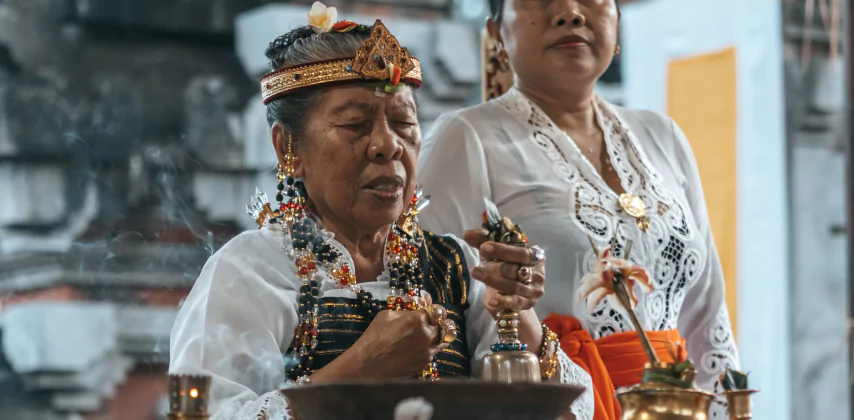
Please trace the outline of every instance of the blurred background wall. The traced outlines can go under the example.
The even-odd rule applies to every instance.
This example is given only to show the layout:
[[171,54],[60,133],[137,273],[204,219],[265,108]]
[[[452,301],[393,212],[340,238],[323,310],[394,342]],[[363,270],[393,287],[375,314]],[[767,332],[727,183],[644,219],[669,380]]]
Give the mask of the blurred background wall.
[[[215,0],[0,0],[0,419],[159,419],[164,411],[169,332],[178,307],[208,256],[235,234],[255,224],[242,211],[257,186],[272,194],[275,164],[256,81],[268,70],[263,51],[273,38],[303,23],[311,1]],[[624,0],[623,51],[603,78],[598,91],[611,102],[671,113],[680,124],[693,127],[692,147],[705,149],[700,163],[705,189],[716,194],[711,204],[718,247],[727,250],[729,300],[744,365],[764,393],[757,397],[757,419],[837,419],[848,415],[845,278],[843,67],[840,57],[841,0]],[[370,23],[379,16],[424,65],[425,87],[419,91],[423,131],[441,113],[480,101],[480,33],[486,13],[485,0],[329,0],[344,18]]]

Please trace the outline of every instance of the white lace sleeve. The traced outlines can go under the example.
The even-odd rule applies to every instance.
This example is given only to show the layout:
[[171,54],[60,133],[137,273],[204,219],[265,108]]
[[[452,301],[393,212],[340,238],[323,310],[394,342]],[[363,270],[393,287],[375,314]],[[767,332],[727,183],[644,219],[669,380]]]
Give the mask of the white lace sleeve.
[[560,373],[560,382],[564,384],[580,385],[586,388],[584,392],[571,406],[571,411],[575,416],[577,420],[592,420],[594,409],[594,397],[592,389],[592,379],[586,371],[571,361],[563,351],[558,349],[558,357]]
[[271,391],[252,401],[248,402],[240,408],[236,413],[223,414],[217,413],[218,417],[239,420],[291,420],[288,410],[287,401],[279,391]]
[[[693,287],[687,291],[678,321],[679,331],[686,340],[688,353],[698,370],[697,383],[701,388],[714,393],[722,391],[718,379],[720,374],[728,368],[739,369],[738,355],[725,298],[724,278],[721,264],[712,235],[709,218],[695,157],[683,132],[672,120],[671,125],[677,148],[677,159],[682,162],[686,183],[685,190],[696,224],[708,250],[708,257],[699,277]],[[712,419],[727,419],[725,399],[718,398],[710,413]]]
[[297,316],[298,282],[290,282],[277,236],[272,235],[269,241],[264,236],[269,234],[258,231],[236,237],[209,259],[180,310],[171,334],[170,373],[206,375],[211,377],[210,404],[211,420],[277,420],[288,419],[285,399],[276,391],[282,388],[286,378],[281,346],[289,344],[298,321]]

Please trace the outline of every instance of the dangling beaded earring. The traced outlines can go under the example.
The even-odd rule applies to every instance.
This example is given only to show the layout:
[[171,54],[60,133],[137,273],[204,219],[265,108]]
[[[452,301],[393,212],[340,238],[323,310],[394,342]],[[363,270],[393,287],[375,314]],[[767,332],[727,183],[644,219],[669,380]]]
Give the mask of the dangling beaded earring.
[[509,62],[509,58],[508,54],[505,49],[502,48],[498,50],[498,57],[502,64],[506,64]]
[[618,43],[615,47],[614,53],[615,55],[619,55],[621,52],[621,48],[619,44]]
[[279,164],[277,192],[276,198],[279,204],[279,209],[282,213],[285,222],[288,223],[294,220],[305,208],[307,195],[304,188],[302,181],[298,181],[293,178],[295,156],[292,149],[293,145],[292,135],[289,132],[288,137],[287,152],[285,156],[285,165]]
[[283,211],[287,208],[284,202],[284,195],[283,197],[284,192],[285,186],[284,187],[285,175],[281,163],[278,163],[278,172],[277,176],[278,182],[277,188],[278,192],[277,191],[276,199],[279,204],[279,210]]

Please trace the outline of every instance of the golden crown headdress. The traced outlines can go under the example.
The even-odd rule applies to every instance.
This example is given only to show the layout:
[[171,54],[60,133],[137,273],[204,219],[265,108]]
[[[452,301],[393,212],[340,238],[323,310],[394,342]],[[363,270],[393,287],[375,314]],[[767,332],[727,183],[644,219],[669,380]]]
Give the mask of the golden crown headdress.
[[[272,72],[264,76],[261,81],[262,98],[265,104],[275,99],[300,90],[325,85],[370,81],[386,81],[386,92],[395,92],[402,81],[420,87],[422,80],[420,62],[409,54],[378,18],[369,35],[363,42],[352,57],[309,63],[283,68]],[[368,30],[365,26],[348,21],[341,21],[334,24],[328,23],[330,15],[313,16],[314,6],[309,16],[310,26],[319,34],[325,32],[347,32],[355,30]],[[325,10],[332,9],[332,20],[336,15],[333,8],[327,8],[321,5]]]

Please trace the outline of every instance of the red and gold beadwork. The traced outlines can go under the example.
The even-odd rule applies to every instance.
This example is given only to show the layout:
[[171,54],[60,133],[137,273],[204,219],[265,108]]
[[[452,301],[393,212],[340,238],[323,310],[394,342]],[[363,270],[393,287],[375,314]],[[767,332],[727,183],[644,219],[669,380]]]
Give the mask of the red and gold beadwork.
[[[322,270],[334,279],[339,287],[348,287],[355,291],[360,305],[367,309],[369,320],[382,310],[413,311],[421,309],[422,291],[424,282],[420,255],[423,244],[423,233],[414,220],[410,220],[412,232],[403,231],[396,223],[392,225],[388,235],[385,258],[388,263],[390,293],[384,302],[375,298],[358,284],[354,271],[346,260],[324,240],[303,205],[298,204],[291,220],[282,220],[293,239],[294,261],[297,273],[301,280],[299,304],[299,323],[292,341],[290,355],[298,363],[289,374],[297,381],[306,378],[311,374],[318,343],[318,331],[319,312],[317,301],[319,295],[318,272]],[[422,380],[436,380],[440,377],[435,358],[418,376]],[[406,214],[417,213],[417,208],[427,200],[418,192],[413,199]],[[455,337],[456,326],[452,325],[442,330]],[[305,197],[304,186],[300,184],[297,189],[296,197]]]

